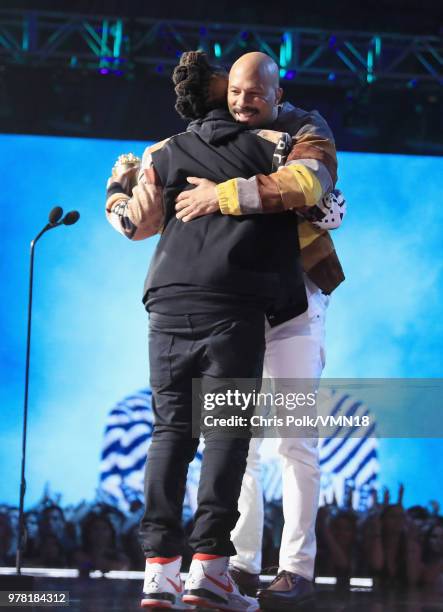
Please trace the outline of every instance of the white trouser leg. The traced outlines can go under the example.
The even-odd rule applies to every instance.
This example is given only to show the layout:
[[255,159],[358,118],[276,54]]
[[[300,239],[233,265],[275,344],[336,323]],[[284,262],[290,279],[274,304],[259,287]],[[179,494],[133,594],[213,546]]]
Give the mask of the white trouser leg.
[[[319,498],[320,482],[320,474],[318,454],[318,439],[292,437],[279,439],[278,448],[282,464],[282,479],[284,526],[280,551],[279,570],[287,570],[298,574],[309,580],[313,579],[316,550],[315,524]],[[328,298],[319,292],[309,295],[309,310],[293,320],[275,328],[267,330],[267,346],[265,360],[265,367],[270,377],[277,379],[319,379],[324,366],[324,322]],[[285,392],[284,386],[288,383],[291,388],[285,390],[293,392],[296,384],[277,380],[276,391]]]
[[260,449],[262,438],[251,438],[246,469],[243,480],[238,505],[240,517],[234,529],[231,533],[231,538],[237,551],[237,555],[231,557],[231,563],[237,568],[250,573],[257,574],[261,572],[262,552],[262,542],[264,518],[264,508],[261,472]]
[[[285,522],[280,553],[280,568],[297,573],[308,579],[312,578],[316,551],[315,532],[315,521],[318,504],[320,475],[318,461],[317,440],[298,438],[282,438],[278,447],[282,462],[283,506]],[[309,307],[307,312],[275,328],[266,327],[266,339],[267,343],[264,367],[264,378],[319,378],[324,366],[324,329],[325,313],[329,299],[318,290],[307,285]],[[259,573],[261,569],[261,556],[264,514],[259,450],[263,439],[252,438],[239,501],[240,517],[231,535],[238,554],[230,558],[233,565],[250,573]]]
[[304,438],[281,438],[279,447],[282,463],[282,482],[284,525],[281,543],[279,561],[279,571],[286,570],[300,575],[309,580],[313,579],[316,550],[315,523],[318,506],[320,485],[320,473],[318,459],[317,440]]

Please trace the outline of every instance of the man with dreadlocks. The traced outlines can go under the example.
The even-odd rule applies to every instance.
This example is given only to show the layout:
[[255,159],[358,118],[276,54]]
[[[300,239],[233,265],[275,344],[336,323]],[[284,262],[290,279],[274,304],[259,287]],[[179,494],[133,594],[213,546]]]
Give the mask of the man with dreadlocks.
[[[237,505],[249,447],[250,431],[226,431],[200,423],[205,442],[194,525],[189,541],[194,553],[184,592],[180,578],[180,566],[185,543],[181,520],[187,470],[196,452],[199,440],[192,436],[192,378],[202,379],[202,387],[221,385],[228,379],[261,379],[265,346],[264,327],[265,313],[273,325],[283,322],[305,311],[307,304],[297,239],[297,216],[290,211],[240,217],[218,213],[201,217],[185,224],[175,215],[175,198],[187,186],[187,177],[198,175],[216,183],[222,183],[234,177],[248,178],[259,173],[270,173],[277,154],[290,136],[278,131],[248,130],[247,126],[233,120],[223,103],[227,75],[208,65],[204,53],[185,53],[174,74],[179,108],[204,113],[201,119],[191,123],[187,131],[146,149],[137,186],[131,191],[132,170],[108,180],[106,211],[109,222],[131,240],[141,240],[162,231],[146,280],[143,301],[150,315],[149,354],[155,424],[145,474],[145,511],[140,530],[146,562],[142,607],[179,609],[186,604],[236,611],[258,610],[256,600],[242,594],[228,573],[229,557],[236,553],[230,535],[238,519]],[[244,414],[251,415],[252,405]]]

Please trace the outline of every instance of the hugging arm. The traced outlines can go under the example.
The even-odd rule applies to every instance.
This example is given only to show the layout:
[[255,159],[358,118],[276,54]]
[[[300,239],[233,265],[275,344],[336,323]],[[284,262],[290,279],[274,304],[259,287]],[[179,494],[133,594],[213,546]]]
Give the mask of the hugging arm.
[[153,147],[148,147],[144,153],[142,163],[136,186],[131,190],[128,185],[128,173],[124,173],[118,177],[111,177],[108,181],[106,201],[106,216],[111,225],[119,232],[131,240],[142,240],[161,232],[164,220],[163,197],[163,189],[152,161],[151,151]]
[[197,186],[193,189],[182,192],[177,199],[177,217],[187,221],[199,216],[219,211],[224,214],[237,215],[274,213],[292,209],[317,228],[323,230],[334,229],[340,225],[346,210],[344,198],[340,192],[332,191],[337,178],[337,161],[334,140],[327,124],[316,111],[305,115],[301,124],[299,121],[294,135],[268,130],[257,131],[258,136],[272,142],[276,145],[273,163],[273,171],[270,175],[258,174],[248,179],[234,178],[217,185],[205,179],[191,177],[187,180]]
[[[221,213],[235,215],[261,213],[273,213],[291,209],[301,212],[305,209],[316,205],[335,185],[337,178],[337,162],[335,144],[330,130],[325,121],[316,111],[307,114],[292,136],[288,155],[283,148],[279,161],[277,152],[274,157],[277,161],[275,171],[268,175],[259,174],[249,179],[235,178],[220,184],[216,187]],[[276,132],[261,130],[258,135],[267,139],[274,139]]]

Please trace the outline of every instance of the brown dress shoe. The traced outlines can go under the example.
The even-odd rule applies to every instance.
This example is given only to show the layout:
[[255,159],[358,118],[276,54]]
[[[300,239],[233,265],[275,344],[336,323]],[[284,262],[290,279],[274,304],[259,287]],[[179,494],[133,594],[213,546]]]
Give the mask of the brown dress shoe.
[[232,566],[229,567],[229,572],[232,578],[238,586],[243,593],[249,596],[254,597],[256,596],[257,591],[260,587],[260,583],[259,574],[252,574]]
[[258,599],[261,609],[266,610],[291,610],[295,605],[304,603],[313,598],[315,594],[313,582],[306,579],[294,573],[282,570],[266,589],[258,591]]

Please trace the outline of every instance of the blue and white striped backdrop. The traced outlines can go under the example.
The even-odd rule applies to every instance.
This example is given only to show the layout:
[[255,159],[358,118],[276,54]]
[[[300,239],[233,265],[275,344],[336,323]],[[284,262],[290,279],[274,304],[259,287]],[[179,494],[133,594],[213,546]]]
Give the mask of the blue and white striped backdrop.
[[[153,429],[152,395],[149,389],[145,389],[126,397],[110,410],[106,423],[100,465],[100,486],[99,490],[101,497],[124,511],[128,509],[134,499],[143,500],[143,482],[144,468]],[[346,484],[352,482],[355,488],[354,505],[360,508],[366,499],[368,486],[375,486],[379,470],[377,450],[377,441],[374,435],[375,423],[366,428],[362,427],[359,437],[340,436],[340,427],[330,437],[321,439],[319,445],[322,476],[321,481],[321,503],[329,503],[334,498],[341,504]],[[348,395],[324,390],[322,400],[327,403],[327,413],[336,416],[361,416],[369,415],[369,410],[363,403]],[[281,475],[279,459],[273,458],[263,461],[263,481],[265,496],[268,501],[281,498]],[[190,513],[195,511],[202,448],[202,444],[189,470],[185,507]]]

